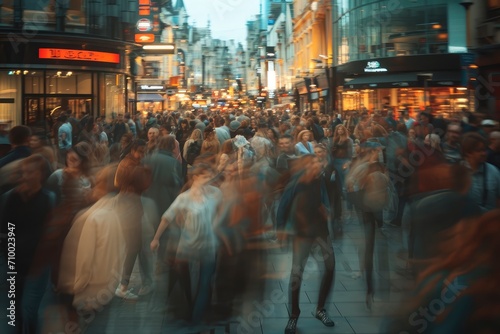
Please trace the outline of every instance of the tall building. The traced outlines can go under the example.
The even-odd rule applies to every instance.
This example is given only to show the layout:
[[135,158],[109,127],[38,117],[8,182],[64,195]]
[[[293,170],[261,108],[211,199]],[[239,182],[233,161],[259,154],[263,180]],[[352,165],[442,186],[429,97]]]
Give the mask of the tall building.
[[473,80],[476,75],[475,55],[470,52],[467,36],[467,10],[456,0],[361,1],[354,1],[333,0],[333,49],[338,99],[336,108],[342,111],[367,109],[372,111],[386,109],[418,111],[428,109],[445,117],[456,117],[461,111],[474,109]]
[[477,22],[477,25],[471,28],[469,37],[477,55],[478,74],[476,82],[474,94],[476,101],[478,111],[482,111],[500,120],[500,19],[500,1],[490,0],[488,1],[475,1],[468,10],[469,22]]
[[332,8],[330,0],[321,0],[317,1],[307,0],[294,0],[293,38],[294,48],[293,68],[296,106],[302,111],[307,110],[315,110],[323,113],[330,112],[332,107],[331,99],[333,95],[330,82],[330,61],[332,53],[332,27],[331,14]]

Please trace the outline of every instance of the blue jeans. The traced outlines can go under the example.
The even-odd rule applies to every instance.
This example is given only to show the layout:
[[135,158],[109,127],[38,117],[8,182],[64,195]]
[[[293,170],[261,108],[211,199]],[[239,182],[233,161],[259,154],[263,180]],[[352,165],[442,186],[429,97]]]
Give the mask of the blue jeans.
[[22,311],[23,333],[29,334],[41,332],[41,326],[38,326],[38,318],[40,304],[45,294],[50,287],[50,270],[47,266],[38,276],[28,276],[25,280],[24,291],[22,297],[21,305]]

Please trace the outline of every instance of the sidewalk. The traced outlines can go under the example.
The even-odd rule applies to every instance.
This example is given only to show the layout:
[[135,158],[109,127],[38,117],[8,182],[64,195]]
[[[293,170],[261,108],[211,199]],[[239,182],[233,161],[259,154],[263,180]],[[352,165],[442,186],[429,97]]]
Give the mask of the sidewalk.
[[[380,333],[380,325],[385,316],[393,312],[404,292],[411,288],[411,281],[395,273],[396,266],[402,266],[403,262],[396,256],[401,244],[400,228],[383,228],[377,232],[374,268],[375,293],[372,311],[368,311],[366,305],[366,283],[360,272],[358,250],[364,243],[363,227],[355,221],[345,226],[343,239],[333,241],[336,258],[336,273],[334,287],[325,307],[336,325],[330,328],[323,326],[311,313],[315,308],[322,273],[322,269],[311,255],[305,269],[300,299],[301,315],[298,322],[298,333],[362,333],[371,334]],[[237,317],[231,322],[208,328],[189,328],[180,323],[168,319],[163,308],[158,306],[159,292],[133,302],[116,298],[104,309],[96,314],[85,332],[93,334],[160,333],[211,333],[266,334],[283,333],[289,317],[288,301],[288,286],[292,256],[289,250],[281,248],[270,242],[266,260],[265,290],[262,299],[245,298],[243,316]],[[376,258],[388,254],[389,268],[379,268],[378,263],[384,263]],[[140,288],[140,278],[136,267],[131,285]]]

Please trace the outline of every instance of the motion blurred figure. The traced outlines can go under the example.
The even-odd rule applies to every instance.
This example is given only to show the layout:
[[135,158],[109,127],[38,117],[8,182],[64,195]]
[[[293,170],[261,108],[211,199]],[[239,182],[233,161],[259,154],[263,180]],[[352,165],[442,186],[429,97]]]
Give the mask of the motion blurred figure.
[[315,254],[316,259],[320,258],[324,262],[325,270],[321,283],[316,310],[312,314],[326,326],[331,327],[335,325],[328,315],[324,307],[334,280],[335,260],[332,242],[329,233],[328,225],[329,209],[329,199],[322,170],[322,165],[318,158],[311,154],[302,156],[298,162],[298,170],[293,176],[283,194],[278,208],[277,223],[282,235],[284,231],[293,234],[293,256],[289,290],[290,295],[291,311],[289,320],[285,330],[285,334],[296,334],[297,320],[300,315],[299,298],[304,268],[310,253],[316,242],[322,254]]

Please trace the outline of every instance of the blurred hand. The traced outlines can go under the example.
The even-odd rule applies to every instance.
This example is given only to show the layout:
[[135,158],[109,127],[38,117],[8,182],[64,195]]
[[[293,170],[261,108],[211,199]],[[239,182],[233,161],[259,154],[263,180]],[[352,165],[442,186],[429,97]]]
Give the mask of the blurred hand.
[[159,241],[155,239],[154,238],[150,245],[151,252],[152,251],[154,252],[158,249],[159,245]]

